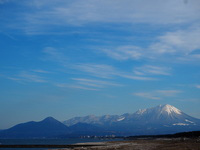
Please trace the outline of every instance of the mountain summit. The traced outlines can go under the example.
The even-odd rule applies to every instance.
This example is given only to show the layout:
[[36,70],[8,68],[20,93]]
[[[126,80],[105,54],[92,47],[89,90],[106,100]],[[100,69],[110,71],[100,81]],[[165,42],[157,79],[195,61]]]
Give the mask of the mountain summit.
[[167,112],[169,114],[175,113],[176,114],[181,114],[181,111],[173,106],[172,106],[168,104],[164,105],[158,105],[160,106],[157,106],[161,108],[161,112]]
[[0,132],[0,138],[50,138],[55,137],[60,135],[69,133],[69,128],[62,123],[52,117],[48,117],[43,120],[38,122],[32,121],[15,125],[15,126],[8,129],[4,130]]
[[167,104],[163,105],[159,105],[155,107],[144,109],[140,109],[134,113],[128,113],[121,115],[114,115],[94,116],[79,117],[73,118],[63,122],[65,125],[69,126],[73,125],[77,123],[84,123],[91,124],[97,126],[102,127],[108,130],[114,130],[121,133],[125,135],[131,135],[152,134],[164,134],[180,132],[185,131],[199,130],[200,128],[200,120],[196,118],[190,116],[186,114],[177,108],[171,105]]
[[141,110],[143,111],[141,112],[151,111],[155,111],[155,113],[162,114],[173,115],[174,114],[181,115],[181,111],[173,106],[169,105],[170,104],[167,104],[163,105],[159,105],[159,106],[148,109]]

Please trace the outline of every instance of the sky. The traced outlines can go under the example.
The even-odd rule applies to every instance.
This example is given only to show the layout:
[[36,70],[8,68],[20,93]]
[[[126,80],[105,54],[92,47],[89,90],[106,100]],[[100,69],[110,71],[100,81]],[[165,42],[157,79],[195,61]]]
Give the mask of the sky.
[[33,120],[38,121],[50,116],[62,121],[69,119],[76,116],[116,114],[133,113],[137,110],[156,106],[160,104],[169,104],[174,106],[186,113],[194,117],[200,118],[200,4],[200,0],[139,0],[30,0],[0,0],[0,121],[0,129],[9,128],[16,124]]

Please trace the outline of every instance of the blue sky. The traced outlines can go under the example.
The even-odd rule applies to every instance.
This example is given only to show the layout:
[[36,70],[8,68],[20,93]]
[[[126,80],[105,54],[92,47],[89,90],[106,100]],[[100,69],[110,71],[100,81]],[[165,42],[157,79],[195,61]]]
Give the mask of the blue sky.
[[132,113],[141,108],[146,108],[155,106],[161,104],[170,104],[195,117],[200,118],[200,26],[200,0],[170,0],[166,1],[158,0],[82,0],[19,0],[0,0],[0,102],[0,128],[8,128],[18,123],[33,120],[40,120],[48,116],[52,116],[62,121],[76,116],[114,114]]

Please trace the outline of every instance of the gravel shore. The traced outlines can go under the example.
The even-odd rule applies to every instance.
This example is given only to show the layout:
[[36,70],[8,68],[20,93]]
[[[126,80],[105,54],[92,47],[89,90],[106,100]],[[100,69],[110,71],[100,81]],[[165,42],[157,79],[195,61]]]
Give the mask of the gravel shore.
[[[151,140],[137,140],[125,141],[109,142],[91,143],[89,143],[90,145],[93,144],[94,144],[94,146],[88,147],[84,147],[85,144],[88,144],[88,143],[80,143],[77,145],[82,145],[82,147],[71,148],[67,148],[59,149],[60,150],[200,150],[200,140],[196,139],[155,139]],[[99,146],[96,146],[97,145]]]

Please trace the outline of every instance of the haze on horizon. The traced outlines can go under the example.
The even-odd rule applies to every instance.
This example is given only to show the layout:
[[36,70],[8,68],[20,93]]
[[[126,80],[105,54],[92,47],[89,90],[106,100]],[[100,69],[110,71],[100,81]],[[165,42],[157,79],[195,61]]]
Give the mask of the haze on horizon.
[[172,105],[194,117],[200,118],[200,8],[200,0],[170,0],[166,1],[158,0],[143,0],[139,1],[135,0],[55,0],[0,0],[0,113],[0,129],[8,128],[18,123],[24,122],[32,120],[38,121],[50,116],[62,121],[77,116],[114,114],[133,113],[139,109],[149,108],[161,104],[168,104]]

